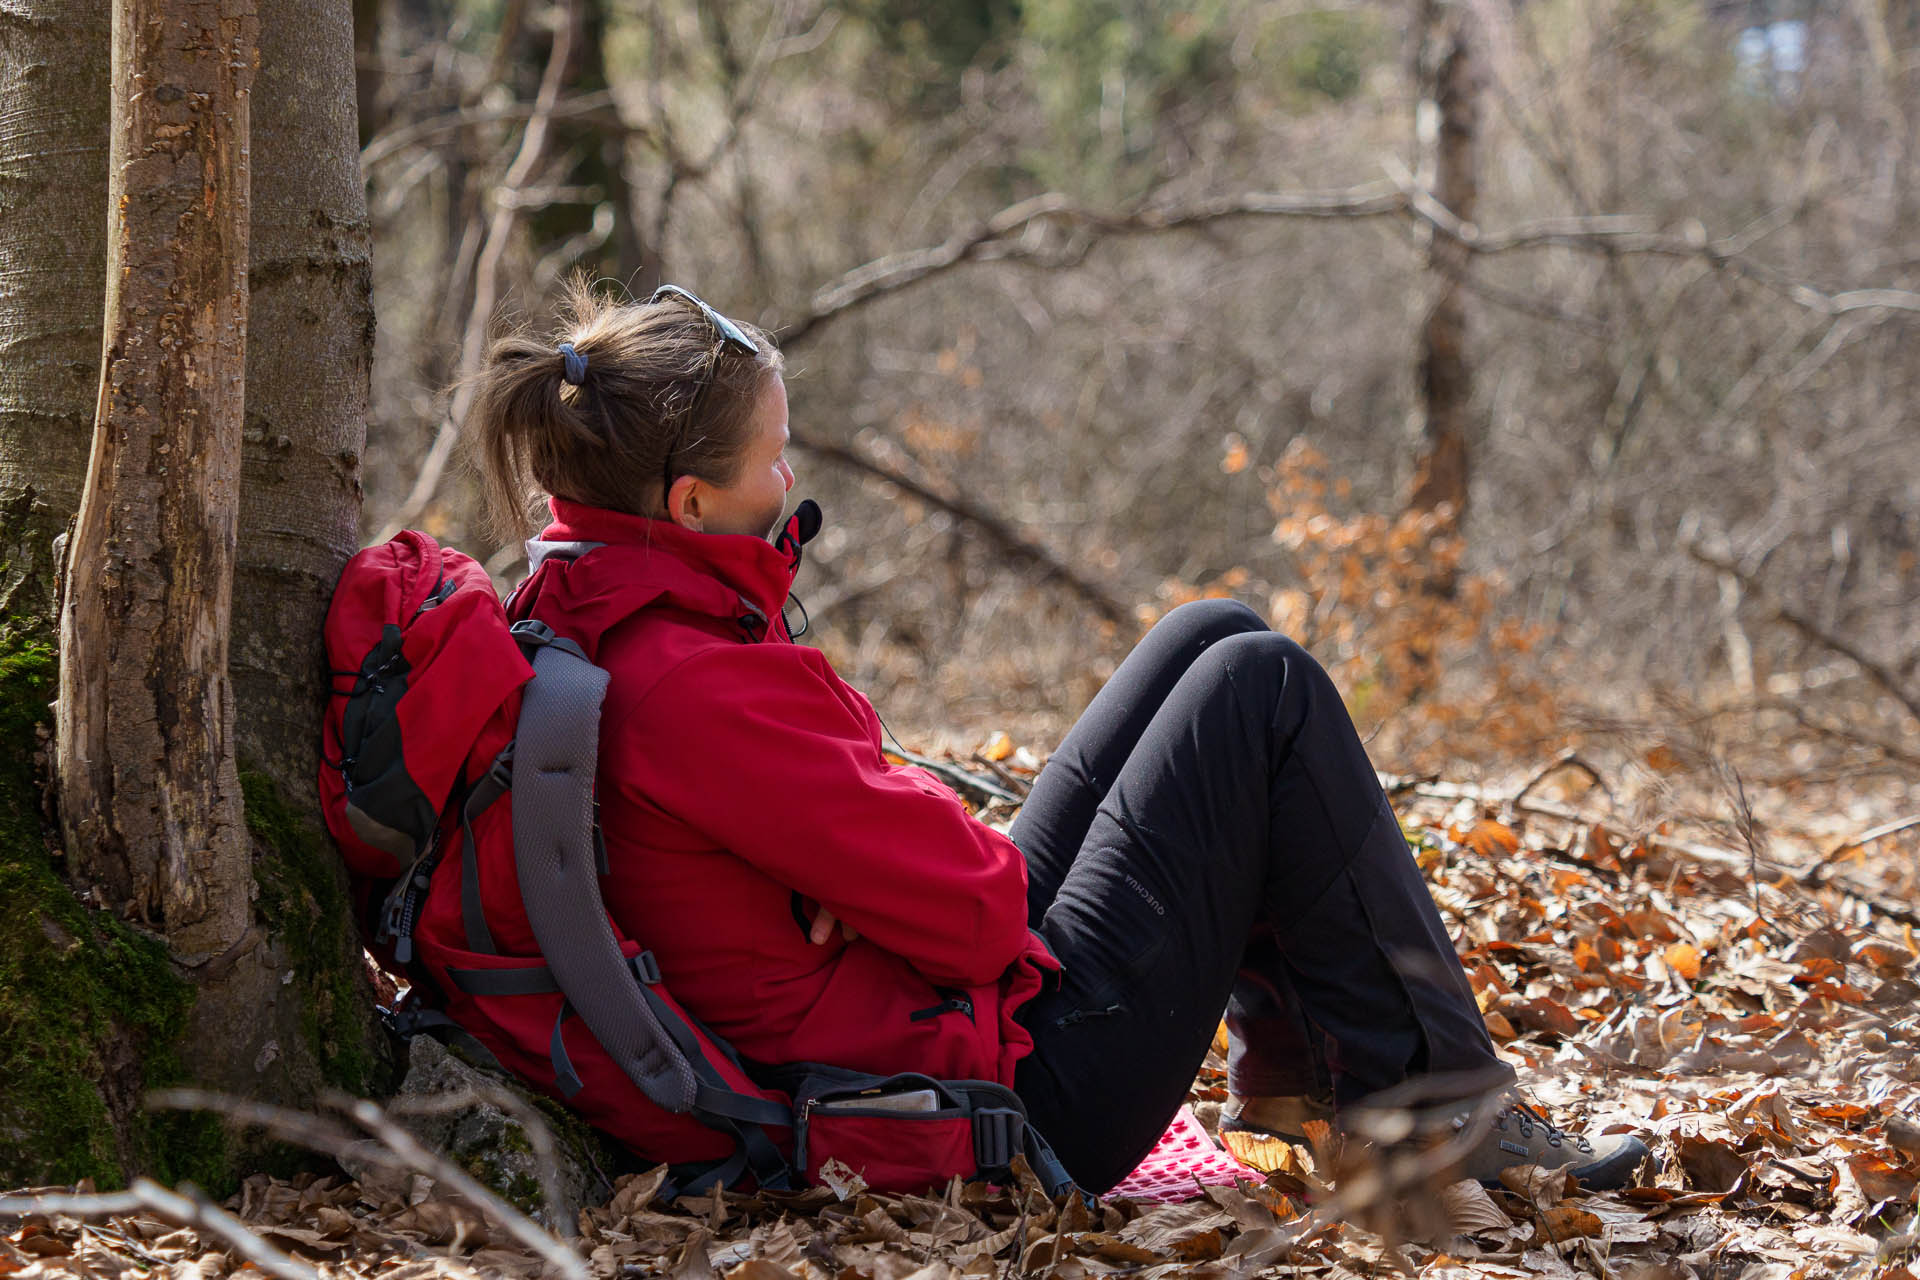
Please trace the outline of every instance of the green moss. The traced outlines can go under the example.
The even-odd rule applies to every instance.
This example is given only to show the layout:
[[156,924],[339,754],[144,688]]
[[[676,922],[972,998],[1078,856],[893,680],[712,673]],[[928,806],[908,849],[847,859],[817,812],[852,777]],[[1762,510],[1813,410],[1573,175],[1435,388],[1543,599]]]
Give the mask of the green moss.
[[310,995],[302,1011],[302,1031],[328,1085],[360,1097],[384,1091],[389,1071],[376,1042],[377,1029],[369,1017],[351,901],[338,857],[311,820],[288,804],[269,777],[245,770],[241,775],[247,825],[261,850],[254,866],[260,893],[256,908],[268,933],[284,944],[298,981]]
[[118,1135],[99,1083],[105,1078],[136,1092],[141,1083],[178,1074],[172,1050],[194,1001],[193,987],[174,973],[162,944],[99,912],[88,910],[67,890],[56,868],[57,846],[41,815],[36,765],[57,677],[54,652],[46,641],[0,628],[0,1185],[70,1182],[92,1177],[101,1187],[121,1185],[127,1162],[141,1158],[139,1135]]

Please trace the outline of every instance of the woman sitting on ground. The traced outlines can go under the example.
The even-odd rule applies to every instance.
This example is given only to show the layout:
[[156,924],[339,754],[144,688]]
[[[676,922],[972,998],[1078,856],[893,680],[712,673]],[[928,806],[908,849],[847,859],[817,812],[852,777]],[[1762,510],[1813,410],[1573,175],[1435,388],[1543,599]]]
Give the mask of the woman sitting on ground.
[[[1637,1138],[1566,1136],[1515,1100],[1449,939],[1336,689],[1314,659],[1240,603],[1210,600],[1174,610],[1140,642],[1051,756],[1007,836],[979,822],[931,775],[884,759],[876,714],[815,649],[792,644],[782,613],[799,560],[797,520],[775,544],[793,480],[782,359],[770,337],[669,286],[641,305],[574,290],[559,343],[509,337],[491,350],[468,425],[497,517],[530,532],[529,507],[544,496],[552,515],[529,558],[565,543],[576,557],[540,571],[512,607],[575,640],[612,676],[602,721],[598,794],[610,872],[602,881],[607,908],[626,936],[645,940],[676,998],[752,1063],[825,1062],[864,1071],[985,1079],[1012,1086],[1072,1177],[1088,1191],[1109,1189],[1140,1162],[1182,1103],[1225,1008],[1232,1050],[1224,1125],[1296,1136],[1316,1116],[1348,1126],[1390,1104],[1401,1135],[1455,1138],[1450,1175],[1492,1178],[1507,1164],[1571,1165],[1589,1186],[1624,1183],[1646,1152]],[[629,617],[611,603],[643,581],[658,600]]]

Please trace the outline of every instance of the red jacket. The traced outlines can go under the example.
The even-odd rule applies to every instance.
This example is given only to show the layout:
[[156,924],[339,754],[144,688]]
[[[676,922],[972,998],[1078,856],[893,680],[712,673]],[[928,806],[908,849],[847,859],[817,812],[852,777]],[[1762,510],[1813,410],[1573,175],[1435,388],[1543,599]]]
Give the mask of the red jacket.
[[[751,536],[697,534],[663,522],[555,500],[543,543],[604,543],[571,561],[547,558],[513,598],[512,614],[541,619],[611,674],[601,722],[598,792],[610,870],[601,887],[616,926],[654,952],[669,989],[689,1011],[753,1062],[818,1061],[876,1073],[904,1071],[1012,1083],[1015,1064],[1033,1045],[1012,1014],[1058,965],[1026,927],[1026,867],[1012,841],[968,815],[953,793],[920,769],[889,764],[882,755],[879,721],[867,700],[839,679],[821,652],[792,643],[781,615],[800,558]],[[804,922],[820,904],[858,933],[811,944]],[[503,951],[516,952],[531,939],[496,937]]]

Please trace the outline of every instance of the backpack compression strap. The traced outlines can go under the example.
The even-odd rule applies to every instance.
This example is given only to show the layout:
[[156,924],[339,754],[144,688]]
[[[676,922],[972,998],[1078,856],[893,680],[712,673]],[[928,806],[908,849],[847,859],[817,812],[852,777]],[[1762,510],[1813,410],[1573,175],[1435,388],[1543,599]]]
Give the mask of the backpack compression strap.
[[528,920],[557,984],[605,1050],[651,1101],[673,1113],[692,1110],[699,1085],[693,1068],[656,1015],[611,929],[599,890],[592,822],[600,710],[608,680],[607,673],[591,664],[579,648],[534,620],[513,627],[523,644],[538,643],[532,661],[537,677],[525,686],[512,765],[513,820],[516,869]]

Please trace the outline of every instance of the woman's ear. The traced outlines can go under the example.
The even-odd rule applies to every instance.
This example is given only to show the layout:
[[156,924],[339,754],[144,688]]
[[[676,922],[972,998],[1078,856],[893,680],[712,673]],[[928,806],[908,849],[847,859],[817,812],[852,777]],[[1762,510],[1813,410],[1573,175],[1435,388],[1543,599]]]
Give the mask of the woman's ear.
[[702,518],[701,509],[702,485],[698,477],[682,474],[675,478],[668,492],[665,507],[670,521],[691,531],[702,531]]

